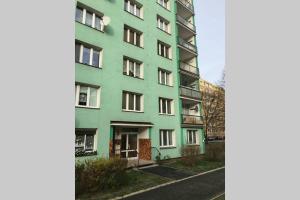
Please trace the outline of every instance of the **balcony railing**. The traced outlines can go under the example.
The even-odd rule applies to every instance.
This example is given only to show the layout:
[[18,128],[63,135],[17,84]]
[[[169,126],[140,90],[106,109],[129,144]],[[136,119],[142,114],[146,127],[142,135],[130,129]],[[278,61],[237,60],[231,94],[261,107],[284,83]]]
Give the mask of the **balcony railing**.
[[193,24],[189,22],[185,19],[182,17],[178,15],[177,16],[177,21],[186,26],[192,30],[195,31],[196,29],[195,25],[193,25]]
[[182,123],[185,124],[198,125],[202,125],[203,123],[203,118],[202,116],[188,115],[182,114]]
[[193,3],[188,2],[190,1],[184,0],[176,0],[179,2],[187,8],[192,12],[194,13],[194,8],[192,4]]
[[180,86],[180,95],[183,96],[192,98],[200,100],[200,91],[189,88],[184,86]]
[[187,71],[196,75],[199,76],[199,71],[197,67],[191,65],[184,62],[180,62],[180,69]]
[[178,43],[182,46],[189,49],[190,50],[195,52],[196,54],[197,52],[197,47],[189,42],[188,42],[183,39],[179,37],[178,38]]

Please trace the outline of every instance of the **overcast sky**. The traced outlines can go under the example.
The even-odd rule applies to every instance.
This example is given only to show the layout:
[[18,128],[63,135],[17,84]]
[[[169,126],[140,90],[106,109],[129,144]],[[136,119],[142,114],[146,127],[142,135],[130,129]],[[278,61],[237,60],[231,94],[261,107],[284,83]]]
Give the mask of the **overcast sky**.
[[210,82],[214,83],[218,81],[221,77],[222,71],[225,66],[225,0],[194,0],[195,14],[197,33],[198,60],[198,65],[200,72],[201,77]]

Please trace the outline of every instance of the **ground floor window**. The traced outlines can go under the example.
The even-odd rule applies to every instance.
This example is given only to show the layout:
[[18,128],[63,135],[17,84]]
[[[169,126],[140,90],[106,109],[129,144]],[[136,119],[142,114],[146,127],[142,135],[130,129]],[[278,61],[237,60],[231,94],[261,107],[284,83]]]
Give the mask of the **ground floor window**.
[[92,152],[96,151],[96,144],[95,146],[96,138],[95,140],[96,134],[96,130],[85,129],[75,130],[75,151],[76,153],[81,152]]
[[193,145],[198,144],[198,140],[197,137],[198,139],[198,134],[197,130],[187,130],[187,144],[191,144]]
[[160,147],[174,147],[175,145],[175,137],[174,130],[160,130]]

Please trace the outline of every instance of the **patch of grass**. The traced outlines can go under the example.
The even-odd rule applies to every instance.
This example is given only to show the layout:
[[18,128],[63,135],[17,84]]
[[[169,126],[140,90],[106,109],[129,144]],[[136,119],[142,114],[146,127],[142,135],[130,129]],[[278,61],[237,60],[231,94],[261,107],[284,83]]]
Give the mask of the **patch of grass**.
[[129,177],[129,184],[118,189],[112,190],[108,190],[101,192],[94,193],[81,195],[76,199],[79,200],[104,200],[112,198],[119,196],[121,196],[134,192],[151,187],[164,183],[171,181],[171,179],[169,179],[162,177],[154,175],[140,171],[131,170],[127,172]]

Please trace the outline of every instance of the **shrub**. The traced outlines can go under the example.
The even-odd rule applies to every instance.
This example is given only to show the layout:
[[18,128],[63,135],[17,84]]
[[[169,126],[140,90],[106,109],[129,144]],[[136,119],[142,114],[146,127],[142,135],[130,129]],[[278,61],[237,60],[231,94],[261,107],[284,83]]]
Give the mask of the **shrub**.
[[186,165],[187,166],[195,166],[197,164],[198,158],[200,154],[200,150],[199,146],[190,146],[186,145],[181,148],[181,152],[182,158],[181,157],[182,164]]
[[75,177],[76,181],[75,184],[76,191],[76,195],[86,192],[94,192],[109,189],[114,189],[118,187],[122,186],[128,183],[128,179],[126,171],[127,164],[127,160],[122,160],[118,158],[113,158],[109,159],[101,159],[87,160],[83,163],[77,163],[75,169]]
[[225,143],[223,142],[217,142],[213,143],[209,143],[206,145],[205,160],[210,161],[225,161]]

